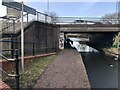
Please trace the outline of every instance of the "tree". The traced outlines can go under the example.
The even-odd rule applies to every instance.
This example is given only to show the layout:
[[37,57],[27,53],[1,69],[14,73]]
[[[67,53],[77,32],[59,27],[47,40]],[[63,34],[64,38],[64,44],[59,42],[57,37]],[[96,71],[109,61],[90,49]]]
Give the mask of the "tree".
[[107,14],[102,17],[101,22],[104,24],[119,24],[119,14],[118,13],[115,13],[111,14]]
[[57,13],[53,11],[49,12],[47,12],[45,11],[44,13],[50,16],[51,18],[52,16],[52,23],[54,23],[54,24],[58,22],[58,17]]

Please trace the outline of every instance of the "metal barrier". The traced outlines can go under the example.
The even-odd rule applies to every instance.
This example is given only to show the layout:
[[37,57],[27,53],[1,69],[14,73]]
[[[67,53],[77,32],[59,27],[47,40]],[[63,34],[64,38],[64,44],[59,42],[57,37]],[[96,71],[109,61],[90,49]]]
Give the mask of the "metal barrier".
[[[45,54],[51,52],[57,52],[57,41],[53,42],[51,42],[51,43],[46,41],[42,42],[30,41],[32,42],[24,42],[25,52],[25,56],[32,56],[40,54]],[[21,52],[20,48],[21,48],[20,42],[21,43],[20,41],[16,41],[12,39],[13,40],[1,40],[0,43],[1,41],[3,45],[2,49],[2,53],[7,57],[14,58],[14,54],[15,48],[18,48],[19,54]]]
[[[19,16],[15,18],[14,16],[14,18],[5,16],[6,17],[0,17],[0,19],[2,23],[2,27],[0,29],[2,29],[2,33],[15,33],[19,31],[20,31],[21,25],[20,21],[21,23],[21,17]],[[26,14],[23,15],[23,25],[24,27],[28,25],[28,23],[32,22],[33,21],[38,21],[46,23],[52,23],[50,24],[54,23],[53,20],[54,22],[54,17],[48,15],[40,12],[36,11],[36,15]]]
[[120,19],[119,21],[118,18],[114,18],[108,19],[110,18],[106,19],[108,18],[94,17],[58,17],[57,20],[57,24],[119,24]]
[[[0,28],[2,31],[2,33],[16,33],[18,29],[19,31],[20,27],[21,24],[20,21],[20,16],[15,18],[4,17],[0,17],[2,23],[2,27]],[[27,14],[25,14],[24,16],[25,18]],[[24,26],[26,23],[28,22],[24,22]]]
[[[24,27],[28,25],[28,23],[32,22],[33,21],[38,21],[46,23],[57,24],[107,24],[111,25],[114,24],[119,24],[120,19],[116,18],[109,18],[93,17],[53,17],[49,15],[36,11],[36,15],[26,14],[23,16],[23,25]],[[20,31],[21,25],[21,18],[20,16],[15,18],[0,17],[1,20],[2,18],[2,32],[5,33],[15,33],[19,31]]]
[[9,59],[3,55],[0,54],[0,58],[1,57],[7,61],[11,62],[15,62],[16,72],[16,74],[9,74],[1,68],[0,70],[4,73],[11,77],[15,77],[16,81],[16,86],[17,90],[19,90],[20,89],[19,84],[19,76],[20,78],[19,69],[19,62],[18,55],[18,51],[19,50],[15,49],[15,58],[13,59]]

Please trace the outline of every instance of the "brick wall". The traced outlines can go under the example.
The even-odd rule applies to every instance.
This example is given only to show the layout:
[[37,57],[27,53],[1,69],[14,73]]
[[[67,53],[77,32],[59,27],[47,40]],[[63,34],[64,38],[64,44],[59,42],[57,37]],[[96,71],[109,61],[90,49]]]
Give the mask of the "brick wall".
[[14,90],[12,89],[11,88],[11,87],[7,85],[7,84],[0,80],[0,90]]

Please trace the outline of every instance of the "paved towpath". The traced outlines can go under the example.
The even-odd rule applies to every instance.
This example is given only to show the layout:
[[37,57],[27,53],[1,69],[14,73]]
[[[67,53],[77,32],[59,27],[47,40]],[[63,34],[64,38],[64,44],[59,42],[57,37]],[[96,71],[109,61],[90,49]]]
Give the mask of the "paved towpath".
[[64,50],[63,50],[59,53],[55,59],[55,61],[50,65],[49,66],[46,70],[40,77],[37,82],[34,86],[34,88],[90,88],[89,80],[88,79],[84,65],[81,57],[80,52],[79,54],[76,50],[70,49],[66,49]]

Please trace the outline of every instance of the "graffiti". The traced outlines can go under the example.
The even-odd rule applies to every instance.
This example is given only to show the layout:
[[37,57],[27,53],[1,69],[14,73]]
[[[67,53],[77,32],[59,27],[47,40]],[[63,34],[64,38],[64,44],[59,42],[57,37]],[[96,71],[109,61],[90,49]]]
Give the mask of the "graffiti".
[[119,48],[120,38],[120,33],[118,33],[118,36],[117,34],[113,40],[114,44],[113,42],[113,47],[115,48]]

